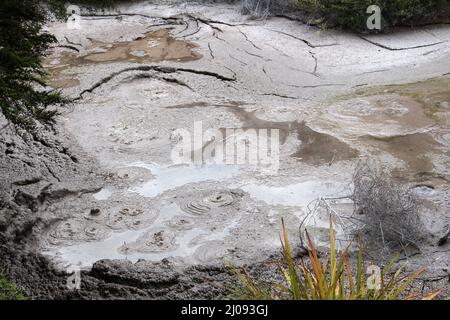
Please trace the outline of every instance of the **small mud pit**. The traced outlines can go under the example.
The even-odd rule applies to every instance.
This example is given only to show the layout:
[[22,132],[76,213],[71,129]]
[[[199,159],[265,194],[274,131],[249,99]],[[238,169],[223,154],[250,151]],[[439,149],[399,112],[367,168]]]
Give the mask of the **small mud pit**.
[[419,176],[433,176],[447,166],[450,154],[448,148],[450,140],[449,128],[450,110],[448,106],[450,102],[450,77],[445,76],[440,78],[416,83],[376,87],[364,90],[359,90],[351,96],[345,96],[337,102],[326,107],[326,112],[322,112],[318,121],[318,126],[324,127],[348,139],[362,143],[362,149],[367,149],[369,153],[387,157],[391,156],[402,162],[393,164],[395,176],[404,180],[414,179]]
[[115,169],[115,174],[120,180],[131,184],[146,180],[153,178],[153,175],[150,169],[144,167],[138,166],[125,166],[127,167],[122,167]]
[[409,133],[414,130],[423,129],[428,127],[434,125],[435,121],[428,117],[425,112],[422,104],[409,97],[392,94],[386,94],[384,95],[373,95],[365,97],[361,96],[357,98],[353,98],[333,104],[327,108],[326,112],[322,116],[329,125],[338,127],[338,130],[343,131],[347,134],[363,136],[367,135],[387,137],[385,136],[403,135]]
[[143,209],[136,207],[130,207],[132,208],[125,207],[127,208],[115,209],[118,211],[110,213],[106,224],[112,229],[117,230],[124,230],[128,229],[137,230],[150,226],[156,219],[158,215],[156,211],[149,209]]
[[194,215],[204,215],[215,211],[221,207],[229,206],[237,202],[238,200],[236,196],[230,193],[226,192],[217,192],[200,200],[190,201],[181,205],[181,209],[185,212]]
[[263,129],[267,128],[280,130],[280,143],[285,143],[289,135],[294,135],[301,143],[297,151],[290,156],[310,165],[318,165],[329,164],[335,161],[349,160],[358,156],[358,152],[347,144],[332,136],[327,134],[318,132],[312,129],[303,121],[296,121],[276,122],[259,119],[254,112],[248,112],[242,109],[233,109],[240,117],[243,122],[243,129],[255,128],[256,129]]
[[229,254],[229,250],[222,241],[215,241],[201,246],[196,249],[193,255],[198,262],[207,264],[213,261],[222,261],[223,257]]
[[138,252],[143,253],[155,253],[173,250],[177,247],[175,239],[176,239],[175,233],[164,229],[159,230],[151,230],[145,233],[141,236],[133,243],[125,244],[118,249],[122,254],[126,255],[132,253]]
[[[412,100],[420,104],[424,114],[430,118],[435,123],[446,126],[450,126],[450,76],[449,75],[438,78],[419,82],[400,85],[394,85],[382,87],[377,87],[362,93],[363,94],[382,93],[386,94],[386,92],[390,94],[402,95],[406,99]],[[421,118],[423,116],[415,114],[415,117]]]
[[181,230],[187,230],[191,229],[195,226],[195,222],[187,217],[183,216],[176,216],[165,224],[167,225],[167,226],[174,229]]
[[110,229],[101,224],[86,220],[68,220],[57,225],[50,233],[48,238],[48,242],[55,245],[64,244],[70,244],[83,241],[98,241],[107,238],[111,233]]

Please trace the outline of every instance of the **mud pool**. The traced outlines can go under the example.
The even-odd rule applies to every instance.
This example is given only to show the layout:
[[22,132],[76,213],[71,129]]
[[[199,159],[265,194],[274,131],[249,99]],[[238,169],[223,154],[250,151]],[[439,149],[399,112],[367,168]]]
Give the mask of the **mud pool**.
[[[52,86],[77,99],[73,106],[64,111],[58,123],[92,159],[104,174],[104,189],[52,205],[49,209],[67,218],[54,224],[42,242],[42,251],[63,267],[74,265],[89,267],[99,259],[160,260],[168,257],[181,264],[247,263],[263,260],[280,247],[278,236],[281,216],[285,218],[293,238],[298,234],[298,227],[307,215],[311,203],[320,198],[329,198],[333,207],[344,215],[352,213],[353,203],[341,198],[350,195],[352,170],[360,158],[378,157],[429,204],[425,217],[429,230],[436,231],[449,219],[450,135],[450,27],[446,25],[427,26],[416,30],[400,30],[393,35],[361,36],[330,30],[324,31],[282,18],[271,18],[265,21],[251,20],[239,14],[237,6],[188,4],[181,6],[135,4],[101,17],[83,16],[81,30],[69,30],[64,23],[54,22],[47,27],[60,41],[45,60]],[[280,169],[274,174],[268,174],[246,165],[218,165],[188,166],[171,164],[171,151],[176,142],[173,132],[181,128],[192,131],[195,121],[202,121],[203,129],[248,128],[280,129]],[[327,216],[306,220],[314,236],[325,243]]]

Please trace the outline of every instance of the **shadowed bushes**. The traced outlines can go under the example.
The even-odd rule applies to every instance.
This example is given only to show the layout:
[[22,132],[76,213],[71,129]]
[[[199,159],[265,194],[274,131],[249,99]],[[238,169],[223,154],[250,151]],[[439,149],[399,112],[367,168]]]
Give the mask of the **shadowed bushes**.
[[298,6],[312,17],[316,17],[318,22],[324,24],[359,31],[367,30],[366,26],[366,22],[369,15],[365,12],[370,5],[378,5],[381,9],[383,27],[389,27],[401,25],[414,25],[422,23],[424,21],[431,21],[435,18],[440,15],[445,8],[449,8],[450,4],[450,0],[298,0]]
[[447,18],[450,11],[450,0],[241,0],[242,12],[256,18],[266,18],[269,14],[290,13],[294,10],[299,10],[302,14],[302,19],[309,23],[358,31],[367,31],[366,22],[369,16],[366,12],[367,8],[372,5],[378,5],[381,9],[383,28],[404,25],[412,26],[427,23],[432,23],[438,21],[437,19]]

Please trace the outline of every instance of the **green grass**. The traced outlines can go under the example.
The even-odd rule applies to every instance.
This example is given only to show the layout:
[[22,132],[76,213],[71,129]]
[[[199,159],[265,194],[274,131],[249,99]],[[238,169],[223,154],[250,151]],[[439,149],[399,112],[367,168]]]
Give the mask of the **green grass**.
[[16,285],[9,281],[6,277],[1,271],[0,274],[0,300],[26,300],[26,297],[23,292],[20,291],[16,286]]

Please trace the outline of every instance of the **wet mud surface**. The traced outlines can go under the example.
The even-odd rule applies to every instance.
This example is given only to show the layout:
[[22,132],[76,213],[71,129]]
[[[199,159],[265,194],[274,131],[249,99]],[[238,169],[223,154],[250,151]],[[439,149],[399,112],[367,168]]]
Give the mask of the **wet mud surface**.
[[[312,202],[325,196],[342,215],[353,214],[353,203],[344,197],[350,194],[353,169],[361,158],[378,158],[404,184],[416,189],[424,203],[423,216],[429,234],[439,234],[449,221],[450,135],[449,119],[450,109],[450,29],[446,25],[428,26],[396,42],[403,50],[390,50],[379,47],[391,45],[394,35],[369,36],[370,42],[353,35],[331,30],[320,30],[283,18],[254,21],[240,15],[232,5],[172,7],[168,6],[143,5],[126,7],[127,14],[84,18],[81,30],[68,30],[63,22],[48,26],[60,43],[45,60],[52,87],[76,99],[71,107],[64,110],[58,121],[59,129],[67,135],[70,147],[78,151],[97,175],[97,187],[73,197],[62,197],[40,209],[59,218],[38,232],[37,248],[61,272],[74,265],[85,270],[85,287],[77,297],[169,297],[172,289],[175,298],[184,296],[180,288],[191,285],[187,297],[209,297],[208,288],[190,283],[192,277],[204,277],[227,282],[231,277],[223,267],[224,262],[269,270],[262,263],[279,252],[280,219],[284,217],[292,239],[298,242],[298,227],[305,219],[313,237],[322,246],[327,246],[328,218],[326,214],[306,219]],[[179,137],[173,133],[178,129],[194,130],[195,121],[202,121],[202,130],[251,129],[279,129],[279,171],[270,174],[248,165],[211,164],[198,166],[173,165],[170,154]],[[433,263],[432,276],[445,276],[449,261],[448,247],[435,248],[431,237],[413,264]],[[415,45],[426,40],[425,33],[439,40],[420,48]],[[345,238],[346,228],[337,226],[338,237]],[[221,288],[209,293],[222,294]]]

